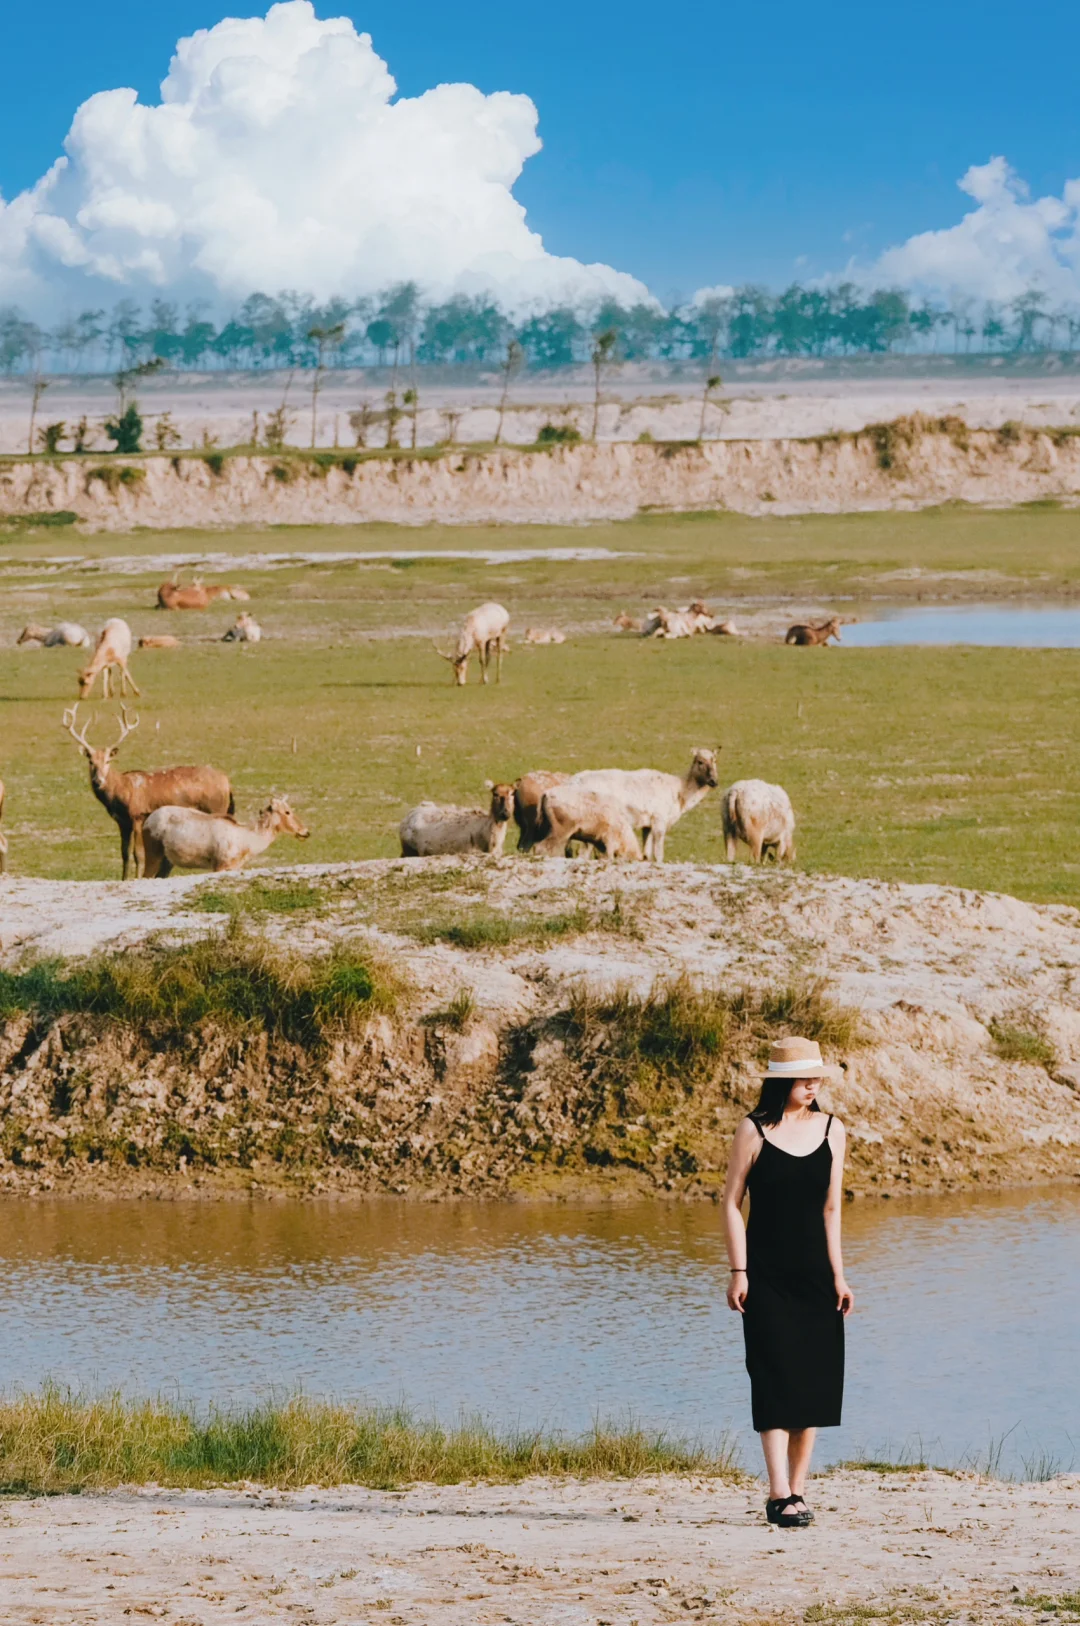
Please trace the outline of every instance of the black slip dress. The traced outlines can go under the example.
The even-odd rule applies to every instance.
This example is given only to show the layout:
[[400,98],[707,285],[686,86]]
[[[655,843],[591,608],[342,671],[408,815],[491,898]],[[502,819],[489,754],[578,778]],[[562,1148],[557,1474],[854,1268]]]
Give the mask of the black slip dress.
[[751,1207],[747,1231],[748,1290],[743,1319],[747,1370],[751,1378],[753,1430],[838,1426],[841,1420],[844,1368],[844,1316],[837,1308],[833,1273],[828,1256],[824,1214],[832,1167],[832,1150],[829,1140],[830,1114],[821,1144],[810,1155],[789,1154],[770,1141],[754,1118],[763,1142],[747,1181]]

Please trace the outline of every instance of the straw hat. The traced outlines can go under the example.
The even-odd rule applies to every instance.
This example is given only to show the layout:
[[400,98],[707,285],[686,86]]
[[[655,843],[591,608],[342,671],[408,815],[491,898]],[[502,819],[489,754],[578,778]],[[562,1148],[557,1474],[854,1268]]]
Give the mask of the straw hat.
[[797,1037],[785,1037],[771,1043],[767,1071],[767,1076],[795,1079],[821,1076],[830,1071],[823,1061],[819,1045],[816,1041]]

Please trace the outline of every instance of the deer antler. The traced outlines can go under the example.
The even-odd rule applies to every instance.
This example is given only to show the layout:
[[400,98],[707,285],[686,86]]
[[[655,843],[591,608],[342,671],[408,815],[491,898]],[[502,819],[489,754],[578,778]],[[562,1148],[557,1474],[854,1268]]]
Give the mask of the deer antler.
[[121,700],[121,732],[112,749],[114,755],[127,737],[139,726],[140,718],[136,715],[133,721],[129,721],[126,704]]
[[62,725],[70,734],[80,748],[89,756],[93,751],[86,736],[86,730],[90,726],[89,722],[84,723],[81,732],[76,729],[77,713],[77,703],[63,713]]
[[432,646],[436,653],[443,659],[453,663],[456,659],[455,654],[448,654],[442,651],[436,643],[432,639]]

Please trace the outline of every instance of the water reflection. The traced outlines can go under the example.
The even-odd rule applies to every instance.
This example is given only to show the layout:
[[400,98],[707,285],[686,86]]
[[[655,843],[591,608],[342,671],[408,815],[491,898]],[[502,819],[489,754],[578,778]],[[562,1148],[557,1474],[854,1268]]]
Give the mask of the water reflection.
[[886,612],[883,619],[862,621],[843,628],[842,642],[855,647],[927,644],[1073,648],[1080,647],[1080,607],[1044,606],[1003,607],[979,605],[960,608],[930,607]]
[[[37,1385],[46,1374],[77,1385],[170,1389],[201,1399],[242,1400],[274,1388],[411,1404],[447,1417],[474,1409],[499,1422],[585,1427],[597,1413],[710,1434],[732,1426],[748,1436],[748,1395],[738,1324],[722,1303],[723,1258],[717,1209],[643,1204],[625,1208],[304,1204],[181,1204],[11,1202],[0,1206],[0,1385]],[[1013,1470],[1042,1448],[1068,1466],[1080,1437],[1074,1368],[1080,1337],[1080,1191],[855,1206],[846,1211],[848,1264],[861,1309],[849,1330],[850,1366],[845,1427],[826,1436],[829,1457],[923,1439],[938,1460],[954,1460],[1012,1429],[1006,1457]]]

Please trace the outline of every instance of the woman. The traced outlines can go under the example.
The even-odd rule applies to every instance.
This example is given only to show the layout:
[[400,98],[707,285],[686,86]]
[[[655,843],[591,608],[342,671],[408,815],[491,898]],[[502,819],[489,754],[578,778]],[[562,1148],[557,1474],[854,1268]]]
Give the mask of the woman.
[[[831,1113],[825,1120],[816,1099],[825,1068],[816,1041],[788,1037],[773,1043],[758,1106],[738,1127],[733,1142],[724,1198],[729,1264],[728,1306],[743,1315],[747,1368],[751,1379],[753,1428],[760,1433],[769,1480],[768,1521],[783,1527],[803,1527],[813,1521],[804,1493],[817,1428],[840,1424],[844,1366],[844,1321],[855,1303],[844,1276],[841,1248],[842,1180],[846,1138],[843,1126]],[[745,1226],[741,1208],[747,1192],[751,1199],[750,1224]]]

